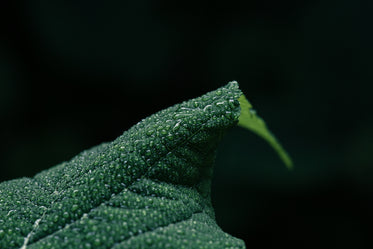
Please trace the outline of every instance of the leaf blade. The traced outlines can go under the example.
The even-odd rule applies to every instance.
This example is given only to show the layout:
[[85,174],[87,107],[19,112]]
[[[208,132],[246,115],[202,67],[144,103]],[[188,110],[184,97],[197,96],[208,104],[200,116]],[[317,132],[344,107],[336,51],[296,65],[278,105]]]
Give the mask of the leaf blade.
[[[83,152],[70,160],[42,172],[31,178],[23,178],[0,183],[0,248],[40,249],[45,248],[163,248],[167,245],[173,248],[246,248],[243,241],[223,232],[216,223],[210,195],[212,172],[217,146],[225,132],[235,125],[245,125],[251,106],[249,102],[241,99],[242,93],[235,81],[225,86],[194,99],[189,100],[156,113],[138,123],[112,142],[105,143]],[[250,121],[246,128],[255,132],[274,145],[278,144],[261,119],[257,118],[255,122]]]
[[[210,189],[213,161],[218,143],[224,131],[237,123],[239,114],[239,101],[232,103],[228,100],[235,100],[241,93],[236,83],[229,85],[195,99],[190,100],[161,111],[141,121],[112,142],[97,146],[90,150],[81,153],[70,161],[62,163],[31,178],[18,179],[0,184],[0,231],[0,236],[5,236],[0,241],[0,248],[75,248],[82,247],[106,248],[124,242],[123,249],[128,246],[125,241],[134,236],[157,227],[162,227],[177,221],[186,222],[190,220],[194,213],[202,212],[213,232],[212,236],[217,238],[223,233],[215,222],[210,196]],[[236,248],[245,248],[242,240],[226,235]],[[208,245],[209,241],[206,234],[198,233],[199,237]],[[153,181],[152,188],[146,188],[145,180]],[[196,241],[189,238],[188,245],[195,248]],[[142,204],[149,200],[148,208],[138,205],[138,200]],[[155,200],[157,195],[162,196],[159,202]],[[23,201],[26,205],[12,205]],[[182,196],[182,202],[175,200]]]
[[270,145],[277,153],[280,158],[289,170],[293,169],[293,164],[292,160],[288,154],[285,150],[277,140],[275,136],[269,131],[264,120],[257,116],[251,104],[243,94],[238,99],[240,103],[241,109],[241,113],[239,119],[238,126],[242,127],[251,131],[261,137],[270,144]]

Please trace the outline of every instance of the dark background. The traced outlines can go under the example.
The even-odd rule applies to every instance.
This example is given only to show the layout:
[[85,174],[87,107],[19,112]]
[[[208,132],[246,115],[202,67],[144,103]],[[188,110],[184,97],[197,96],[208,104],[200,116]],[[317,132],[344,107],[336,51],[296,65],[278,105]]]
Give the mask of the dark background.
[[237,80],[251,102],[294,159],[296,170],[289,172],[265,142],[245,130],[234,128],[226,137],[219,148],[213,188],[213,198],[218,224],[227,232],[244,240],[248,248],[372,248],[372,238],[368,231],[371,221],[373,185],[373,148],[372,107],[370,99],[372,95],[372,35],[371,3],[367,1],[341,0],[329,1],[171,1],[82,1],[41,0],[37,1],[1,1],[0,6],[0,139],[1,180],[33,175],[62,161],[69,159],[79,152],[99,143],[112,140],[146,116],[176,103],[198,96],[221,86],[232,80]]

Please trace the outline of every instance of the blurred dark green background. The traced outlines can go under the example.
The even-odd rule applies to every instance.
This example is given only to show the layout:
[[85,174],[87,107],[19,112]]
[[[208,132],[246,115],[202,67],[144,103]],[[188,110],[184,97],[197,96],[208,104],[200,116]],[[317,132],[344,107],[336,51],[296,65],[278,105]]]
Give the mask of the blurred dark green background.
[[146,116],[171,105],[215,89],[232,80],[237,80],[249,99],[295,160],[295,170],[289,173],[266,143],[247,131],[235,128],[226,137],[219,148],[213,190],[213,198],[218,222],[225,231],[245,240],[247,248],[372,248],[372,239],[367,230],[371,224],[373,201],[373,128],[371,97],[372,93],[372,2],[351,0],[331,1],[198,1],[82,1],[40,0],[36,1],[3,1],[0,5],[0,91],[1,143],[0,152],[1,180],[31,175],[72,157],[79,152],[99,143],[112,140]]

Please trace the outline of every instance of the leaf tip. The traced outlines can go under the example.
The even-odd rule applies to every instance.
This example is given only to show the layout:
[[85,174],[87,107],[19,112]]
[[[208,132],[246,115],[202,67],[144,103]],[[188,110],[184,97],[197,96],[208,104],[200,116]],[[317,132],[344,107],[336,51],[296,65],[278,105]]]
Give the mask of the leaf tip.
[[250,103],[242,93],[238,100],[240,104],[241,110],[238,123],[237,125],[253,132],[261,137],[268,142],[271,146],[277,153],[280,158],[288,169],[291,170],[293,169],[293,163],[290,157],[277,140],[275,136],[270,132],[265,123],[263,119],[256,115],[256,111],[255,111]]
[[284,149],[282,154],[280,154],[280,157],[284,163],[287,168],[287,169],[292,171],[294,169],[294,165],[292,160],[291,158],[285,150]]

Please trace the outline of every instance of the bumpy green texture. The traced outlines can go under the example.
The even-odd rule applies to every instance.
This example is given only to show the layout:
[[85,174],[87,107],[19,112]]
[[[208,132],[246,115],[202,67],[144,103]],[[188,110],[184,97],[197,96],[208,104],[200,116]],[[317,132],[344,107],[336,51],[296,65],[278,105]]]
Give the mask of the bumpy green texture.
[[19,248],[23,249],[60,248],[110,248],[117,249],[132,248],[173,248],[177,249],[188,248],[245,248],[244,242],[223,232],[216,224],[210,197],[210,192],[213,164],[218,143],[229,128],[237,124],[242,114],[239,99],[242,94],[236,82],[231,82],[226,86],[197,98],[176,105],[159,112],[141,121],[112,142],[102,144],[81,153],[69,161],[60,164],[36,175],[32,178],[22,178],[0,183],[0,249]]
[[141,121],[112,142],[99,145],[78,155],[71,160],[60,164],[36,175],[32,178],[22,178],[0,183],[0,248],[49,248],[132,248],[245,248],[244,242],[223,232],[216,224],[210,198],[210,186],[215,153],[219,141],[227,129],[237,124],[240,113],[239,98],[242,94],[236,82],[232,82],[226,86],[197,98],[176,105],[159,112]]

